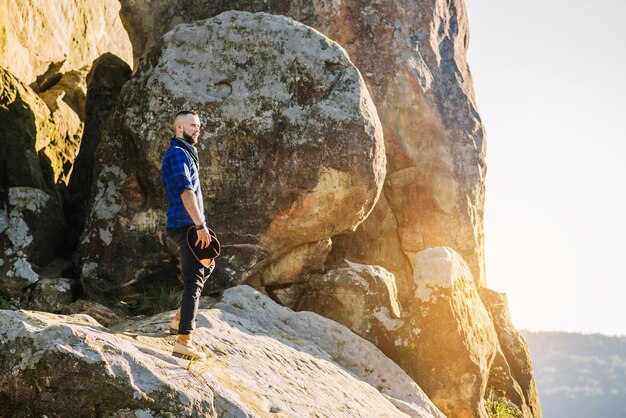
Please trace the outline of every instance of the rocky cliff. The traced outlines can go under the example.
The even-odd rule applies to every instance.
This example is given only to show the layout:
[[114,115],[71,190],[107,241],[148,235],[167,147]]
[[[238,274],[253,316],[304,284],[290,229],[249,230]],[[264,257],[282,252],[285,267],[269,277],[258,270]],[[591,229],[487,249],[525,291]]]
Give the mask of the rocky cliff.
[[[510,323],[505,296],[488,289],[484,265],[483,222],[486,142],[465,57],[470,36],[463,1],[253,1],[117,1],[32,4],[7,0],[0,24],[0,293],[3,302],[0,365],[3,369],[2,415],[22,414],[117,416],[264,416],[268,415],[488,417],[493,404],[503,404],[517,416],[541,417],[526,340]],[[200,317],[198,328],[215,370],[195,374],[167,355],[171,341],[159,332],[177,303],[165,303],[162,313],[139,320],[132,309],[156,288],[178,286],[177,250],[165,233],[165,203],[159,164],[172,134],[172,115],[188,107],[197,111],[203,125],[199,142],[200,174],[207,218],[222,242],[222,254],[204,292],[218,298]],[[91,377],[81,393],[66,382],[78,375]],[[76,399],[65,414],[60,398]]]

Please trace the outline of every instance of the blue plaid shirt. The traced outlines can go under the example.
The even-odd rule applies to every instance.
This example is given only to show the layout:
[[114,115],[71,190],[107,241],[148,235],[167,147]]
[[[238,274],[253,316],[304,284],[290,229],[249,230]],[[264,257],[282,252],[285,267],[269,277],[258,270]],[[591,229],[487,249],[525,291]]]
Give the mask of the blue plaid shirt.
[[168,206],[166,228],[175,228],[193,224],[195,223],[185,208],[181,199],[181,195],[185,189],[192,190],[195,194],[199,209],[204,221],[205,219],[204,215],[203,198],[200,185],[198,168],[189,152],[180,146],[172,138],[170,146],[163,157],[161,169],[161,176],[165,191]]

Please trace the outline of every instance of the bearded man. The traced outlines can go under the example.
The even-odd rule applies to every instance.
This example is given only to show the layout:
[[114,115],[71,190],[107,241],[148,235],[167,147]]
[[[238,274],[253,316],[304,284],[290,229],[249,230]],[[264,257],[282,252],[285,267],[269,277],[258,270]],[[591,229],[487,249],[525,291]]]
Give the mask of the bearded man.
[[203,199],[200,182],[198,153],[194,145],[198,142],[201,124],[197,114],[189,109],[177,113],[174,120],[175,135],[171,140],[170,145],[162,160],[161,173],[168,206],[166,226],[167,235],[178,244],[180,251],[180,263],[184,286],[182,301],[170,326],[170,331],[177,334],[176,342],[172,353],[175,357],[204,359],[207,355],[192,344],[191,335],[195,325],[200,296],[205,283],[215,267],[215,260],[203,264],[194,254],[187,239],[187,233],[191,227],[195,227],[197,235],[196,247],[207,248],[211,240],[204,213]]

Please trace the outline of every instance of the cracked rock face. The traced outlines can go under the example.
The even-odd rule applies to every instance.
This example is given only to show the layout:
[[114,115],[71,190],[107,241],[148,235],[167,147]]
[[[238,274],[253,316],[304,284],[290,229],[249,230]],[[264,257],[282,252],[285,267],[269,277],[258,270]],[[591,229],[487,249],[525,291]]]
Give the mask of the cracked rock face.
[[[342,325],[311,312],[294,312],[275,303],[266,296],[245,285],[227,289],[220,300],[209,309],[199,309],[194,341],[197,347],[207,353],[207,361],[192,364],[172,356],[173,338],[166,332],[174,312],[164,313],[112,329],[104,328],[90,316],[80,314],[68,316],[29,311],[0,311],[0,415],[20,417],[45,415],[126,417],[213,416],[235,417],[296,416],[360,416],[440,418],[444,417],[409,376],[372,344],[353,333]],[[69,379],[75,383],[70,386],[63,383]]]
[[42,169],[38,153],[45,145],[56,137],[58,131],[52,118],[50,110],[45,103],[33,90],[4,68],[0,68],[0,135],[2,139],[0,143],[0,187],[25,186],[43,189],[50,186],[51,181],[46,176]]
[[[111,130],[98,149],[95,173],[100,173],[94,188],[95,198],[80,249],[85,261],[81,279],[89,290],[91,281],[103,284],[113,276],[114,286],[141,279],[123,268],[126,258],[137,260],[133,242],[143,242],[141,263],[148,270],[162,262],[151,255],[164,245],[155,240],[155,233],[163,241],[165,200],[160,177],[161,159],[171,139],[173,115],[181,109],[197,110],[203,127],[197,147],[200,155],[200,173],[208,223],[221,239],[223,253],[213,274],[217,286],[223,287],[262,273],[295,248],[355,229],[368,216],[382,189],[386,165],[381,125],[365,84],[343,48],[319,32],[289,18],[267,14],[229,11],[208,20],[179,25],[167,33],[143,61],[135,77],[123,87]],[[92,286],[91,290],[107,290],[102,287]]]
[[429,247],[448,246],[460,254],[469,266],[477,286],[485,286],[483,236],[484,185],[486,172],[484,131],[474,98],[471,74],[466,59],[469,35],[466,11],[463,1],[422,0],[410,2],[396,0],[372,1],[341,1],[318,0],[310,2],[292,1],[288,14],[315,28],[344,46],[364,76],[378,110],[383,128],[388,162],[385,188],[370,217],[358,227],[355,233],[335,238],[330,260],[347,258],[361,263],[381,265],[395,274],[398,285],[400,301],[404,304],[409,302],[412,291],[411,278],[417,252]]
[[3,139],[0,145],[0,188],[19,186],[37,187],[58,196],[61,183],[68,183],[74,161],[77,157],[83,131],[84,107],[87,67],[64,74],[56,84],[44,92],[39,94],[21,81],[10,72],[0,67],[0,135]]
[[296,305],[298,311],[313,311],[323,316],[343,324],[354,332],[381,348],[386,342],[402,324],[402,309],[397,300],[397,291],[393,274],[379,266],[364,265],[344,260],[344,263],[322,275],[312,278],[303,285],[302,294]]
[[35,82],[45,89],[44,74],[53,69],[62,73],[89,65],[98,57],[106,52],[112,52],[132,65],[132,45],[119,17],[120,3],[103,0],[86,1],[78,0],[69,0],[62,3],[43,1],[26,2],[19,0],[5,0],[3,4],[3,12],[0,16],[0,31],[3,35],[0,39],[0,66],[9,69],[20,79],[28,84]]

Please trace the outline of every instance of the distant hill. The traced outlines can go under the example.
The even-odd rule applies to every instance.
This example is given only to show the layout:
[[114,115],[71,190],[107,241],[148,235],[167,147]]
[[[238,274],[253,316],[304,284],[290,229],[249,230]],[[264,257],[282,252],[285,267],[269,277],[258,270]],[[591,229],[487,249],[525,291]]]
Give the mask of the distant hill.
[[528,343],[544,418],[626,418],[626,337],[612,337],[599,334],[587,334],[556,332],[533,332],[521,330]]

